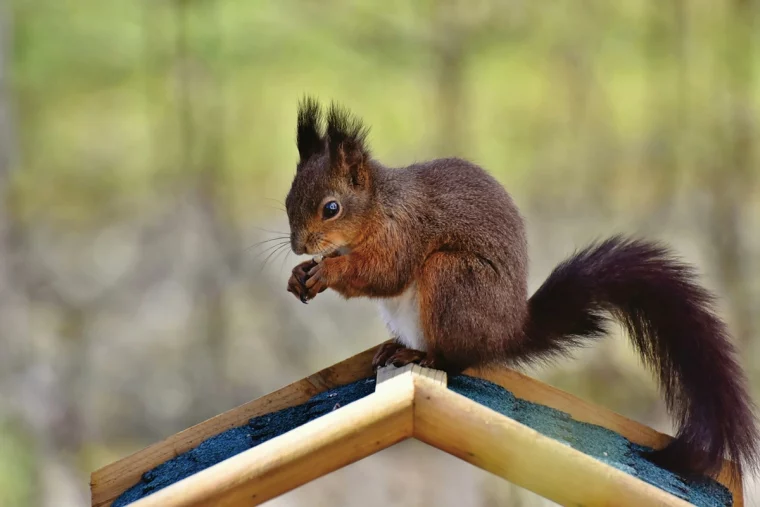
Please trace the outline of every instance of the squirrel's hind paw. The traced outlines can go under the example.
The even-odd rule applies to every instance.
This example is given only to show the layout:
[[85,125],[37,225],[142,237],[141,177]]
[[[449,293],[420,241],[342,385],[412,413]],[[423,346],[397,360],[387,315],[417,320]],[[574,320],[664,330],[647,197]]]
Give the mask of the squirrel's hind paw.
[[408,364],[412,363],[419,364],[428,356],[425,352],[413,349],[405,348],[401,348],[388,358],[385,365],[392,365],[396,367],[402,367]]

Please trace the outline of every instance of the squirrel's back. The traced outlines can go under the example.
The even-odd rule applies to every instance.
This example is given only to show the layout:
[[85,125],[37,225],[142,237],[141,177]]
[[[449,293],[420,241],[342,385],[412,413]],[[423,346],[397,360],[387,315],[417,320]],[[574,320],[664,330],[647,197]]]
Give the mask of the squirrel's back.
[[460,158],[444,158],[415,164],[399,169],[385,169],[387,179],[393,180],[398,196],[387,203],[389,210],[397,209],[412,213],[425,221],[425,226],[418,231],[422,235],[428,235],[432,250],[459,250],[482,254],[489,261],[516,275],[514,280],[527,278],[527,240],[523,218],[511,197],[500,183],[480,166]]

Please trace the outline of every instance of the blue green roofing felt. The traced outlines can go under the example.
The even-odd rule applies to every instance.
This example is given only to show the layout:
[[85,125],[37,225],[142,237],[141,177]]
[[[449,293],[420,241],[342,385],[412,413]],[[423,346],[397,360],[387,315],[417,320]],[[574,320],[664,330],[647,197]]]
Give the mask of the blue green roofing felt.
[[733,499],[729,490],[719,483],[710,479],[687,480],[648,461],[644,456],[651,449],[633,443],[622,436],[606,428],[574,420],[566,413],[517,398],[510,392],[498,385],[476,378],[464,376],[456,376],[448,380],[448,388],[517,421],[547,436],[562,442],[609,465],[619,469],[691,503],[700,507],[724,507],[733,505]]
[[[448,388],[561,442],[689,502],[699,507],[727,507],[733,504],[732,494],[723,486],[712,479],[689,480],[682,478],[647,461],[644,456],[649,449],[632,443],[620,435],[605,428],[575,421],[567,414],[548,407],[521,400],[502,387],[481,379],[465,376],[449,377]],[[203,442],[197,447],[162,464],[144,474],[139,482],[124,493],[113,503],[113,507],[122,507],[169,485],[341,407],[374,392],[375,378],[368,378],[321,393],[301,405],[253,418],[246,425],[231,429]]]

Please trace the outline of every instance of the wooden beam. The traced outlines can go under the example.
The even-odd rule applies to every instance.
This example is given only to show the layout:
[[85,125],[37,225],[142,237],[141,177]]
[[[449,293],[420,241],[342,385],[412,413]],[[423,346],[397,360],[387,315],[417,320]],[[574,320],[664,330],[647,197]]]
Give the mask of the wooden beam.
[[517,422],[448,389],[442,388],[423,379],[415,380],[414,434],[415,438],[506,479],[515,484],[565,506],[605,507],[609,506],[624,507],[659,506],[666,507],[689,507],[688,503],[659,489]]
[[134,503],[129,507],[169,507],[212,506],[224,507],[258,505],[308,482],[411,437],[413,428],[414,383],[410,373],[387,380],[383,389],[323,416],[302,426],[169,486]]
[[[257,504],[410,436],[420,423],[420,439],[537,492],[544,495],[531,481],[552,482],[538,467],[533,475],[513,471],[509,464],[516,452],[523,460],[521,442],[510,444],[503,439],[506,434],[516,438],[540,438],[545,459],[554,452],[566,453],[568,449],[586,458],[582,459],[574,454],[562,455],[564,466],[574,467],[578,459],[586,472],[611,473],[603,482],[608,485],[619,480],[633,480],[659,492],[639,491],[639,495],[664,494],[657,489],[621,472],[542,435],[447,389],[445,373],[409,365],[402,369],[386,368],[379,370],[376,393],[239,455],[173,485],[135,504],[141,507],[156,505],[205,505],[213,499],[214,505],[222,505],[214,495],[235,499],[255,495]],[[264,397],[217,416],[93,473],[91,486],[93,507],[109,506],[115,498],[137,482],[143,473],[228,429],[245,424],[250,418],[300,404],[322,391],[371,376],[371,358],[377,350],[373,348]],[[512,370],[502,369],[497,371],[469,371],[465,373],[502,385],[520,398],[564,411],[577,420],[606,427],[639,444],[658,448],[664,446],[671,437]],[[494,421],[501,421],[489,430],[499,434],[483,437],[494,445],[468,437],[469,428],[452,423],[459,417],[466,419],[465,424],[475,425],[480,415],[487,427]],[[731,480],[732,464],[728,461],[719,479],[733,492],[735,507],[743,506],[741,478]],[[398,405],[409,403],[410,395],[421,408],[421,415],[412,422]],[[431,428],[442,424],[442,432],[456,430],[460,435],[447,446]],[[431,400],[457,402],[444,413],[444,407],[431,405]],[[180,492],[184,487],[193,493],[189,496]],[[439,397],[425,398],[432,391]],[[367,409],[369,414],[353,413]],[[486,447],[492,448],[487,453],[481,452]],[[591,460],[599,465],[591,465],[585,460]],[[534,433],[528,434],[513,425]],[[506,452],[500,462],[500,452]]]
[[447,374],[443,371],[426,368],[413,364],[409,364],[400,368],[392,366],[385,367],[377,369],[376,380],[376,392],[390,386],[394,385],[388,381],[403,375],[413,375],[428,379],[438,385],[445,387],[447,386]]
[[[513,370],[503,369],[488,371],[467,370],[466,374],[484,379],[499,385],[513,393],[516,397],[568,413],[573,419],[607,428],[623,436],[634,443],[658,449],[663,447],[672,440],[671,436],[658,432],[653,429],[600,406],[591,403]],[[717,480],[732,492],[734,499],[734,507],[743,507],[743,490],[741,474],[733,462],[726,460]]]
[[121,494],[140,480],[142,474],[169,460],[195,447],[207,439],[234,427],[246,424],[251,418],[304,403],[310,398],[323,391],[358,380],[372,376],[371,360],[378,347],[374,347],[270,394],[235,408],[149,446],[121,460],[106,466],[92,473],[91,482],[92,507],[108,507]]

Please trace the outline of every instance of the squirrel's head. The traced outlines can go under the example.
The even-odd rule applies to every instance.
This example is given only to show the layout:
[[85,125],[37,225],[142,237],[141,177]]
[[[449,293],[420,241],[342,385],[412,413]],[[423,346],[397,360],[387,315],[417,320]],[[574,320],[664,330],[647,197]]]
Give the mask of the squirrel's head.
[[285,202],[291,233],[291,247],[296,254],[328,254],[351,248],[359,239],[370,218],[373,202],[373,176],[369,152],[365,144],[368,129],[347,111],[332,103],[326,114],[326,130],[323,131],[323,116],[320,106],[314,99],[306,98],[298,105],[297,144],[300,157],[295,177]]

